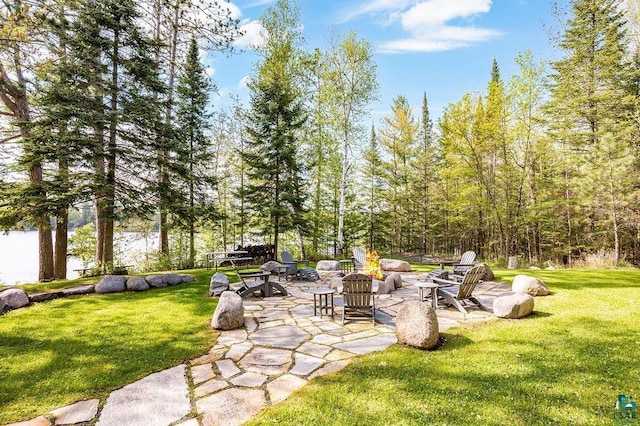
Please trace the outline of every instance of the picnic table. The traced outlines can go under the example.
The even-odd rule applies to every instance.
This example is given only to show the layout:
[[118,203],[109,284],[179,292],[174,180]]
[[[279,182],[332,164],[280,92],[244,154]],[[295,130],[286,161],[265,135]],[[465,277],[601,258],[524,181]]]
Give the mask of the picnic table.
[[233,251],[211,252],[205,254],[206,258],[206,266],[207,270],[210,270],[212,264],[215,265],[215,270],[218,271],[218,267],[225,262],[230,262],[234,268],[237,268],[236,262],[251,261],[254,259],[248,256],[242,256],[248,254],[248,251],[242,250],[231,250]]

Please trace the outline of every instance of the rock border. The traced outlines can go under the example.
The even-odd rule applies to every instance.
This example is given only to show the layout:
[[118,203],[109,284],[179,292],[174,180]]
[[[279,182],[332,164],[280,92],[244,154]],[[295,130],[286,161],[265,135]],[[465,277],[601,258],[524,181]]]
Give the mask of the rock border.
[[[137,276],[131,277],[126,277],[119,275],[105,275],[98,283],[67,288],[40,292],[29,294],[19,287],[15,286],[8,287],[0,290],[0,315],[12,310],[30,306],[31,304],[77,295],[85,295],[93,293],[104,294],[115,292],[138,292],[156,288],[149,282],[155,280],[160,279],[165,283],[164,287],[177,285],[183,283],[193,282],[195,280],[193,276],[189,274],[166,274],[150,275],[145,278]],[[28,303],[21,305],[23,306],[13,307],[2,299],[1,295],[9,290],[18,290],[28,299]],[[100,290],[106,286],[100,284],[115,280],[124,280],[125,284],[114,289],[104,291]],[[147,285],[146,289],[140,285],[140,279],[144,280]],[[127,284],[130,280],[134,280],[134,284],[130,286]],[[13,291],[10,293],[17,293]]]

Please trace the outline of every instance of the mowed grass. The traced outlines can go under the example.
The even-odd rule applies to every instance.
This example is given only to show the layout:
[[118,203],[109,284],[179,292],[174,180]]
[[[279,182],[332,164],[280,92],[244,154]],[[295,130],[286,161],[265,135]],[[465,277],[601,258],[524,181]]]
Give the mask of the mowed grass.
[[[212,271],[196,270],[191,272],[196,278],[196,282],[138,293],[130,292],[72,297],[41,303],[0,316],[0,424],[29,419],[65,405],[89,398],[106,398],[109,392],[157,371],[174,366],[207,352],[215,340],[215,333],[208,327],[217,302],[206,296]],[[57,288],[64,286],[57,283],[33,285],[31,289]]]
[[265,410],[250,424],[343,425],[540,425],[612,425],[613,404],[621,393],[640,399],[640,270],[598,270],[513,271],[496,270],[497,279],[509,284],[517,272],[538,276],[550,287],[554,295],[536,298],[535,314],[521,320],[500,320],[454,328],[443,334],[447,341],[437,351],[424,351],[398,346],[356,360],[344,370],[315,380],[294,394],[285,402]]

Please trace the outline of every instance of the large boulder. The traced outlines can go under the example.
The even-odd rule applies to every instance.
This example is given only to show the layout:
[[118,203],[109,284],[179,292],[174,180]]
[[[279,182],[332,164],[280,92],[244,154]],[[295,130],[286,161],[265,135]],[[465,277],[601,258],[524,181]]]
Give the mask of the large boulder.
[[210,283],[209,296],[220,296],[224,292],[229,290],[229,280],[227,276],[217,271],[211,278]]
[[538,279],[538,278],[526,275],[515,275],[512,285],[512,289],[515,293],[528,294],[532,296],[545,296],[549,294],[549,290],[545,285],[542,280]]
[[476,263],[475,266],[481,265],[484,266],[485,273],[484,274],[482,278],[483,281],[491,281],[495,280],[495,276],[493,272],[489,266],[485,263]]
[[392,277],[391,278],[387,277],[388,278],[383,281],[384,280],[378,280],[374,279],[373,282],[373,286],[374,290],[377,286],[377,290],[376,292],[378,295],[383,294],[390,294],[395,288],[395,286],[394,281]]
[[316,270],[321,271],[339,271],[341,270],[341,266],[339,261],[333,260],[319,260],[316,266]]
[[228,330],[237,329],[243,326],[244,322],[244,313],[243,300],[237,293],[230,291],[224,291],[221,295],[217,306],[212,318],[211,324],[212,328],[220,330]]
[[9,309],[5,302],[1,299],[0,300],[0,314],[2,314]]
[[183,281],[181,276],[177,274],[173,273],[166,273],[168,274],[163,274],[164,280],[169,286],[181,284]]
[[385,271],[406,272],[410,272],[411,268],[410,264],[406,261],[395,259],[388,259],[382,258],[379,262],[381,268]]
[[11,309],[17,309],[25,306],[29,304],[29,298],[27,294],[24,290],[17,288],[11,288],[0,292],[0,299],[6,306],[4,309],[7,307]]
[[121,292],[126,290],[126,283],[127,279],[125,276],[117,275],[108,275],[101,279],[99,283],[95,287],[95,293],[106,293]]
[[168,284],[165,279],[164,275],[150,275],[145,278],[148,283],[150,287],[160,288],[163,287],[167,287]]
[[194,282],[195,280],[195,279],[192,275],[188,274],[180,274],[183,283],[187,283]]
[[402,278],[401,274],[396,272],[392,272],[387,276],[387,280],[392,279],[394,283],[394,288],[397,289],[402,288]]
[[429,349],[433,348],[438,344],[439,338],[439,329],[437,317],[435,311],[430,303],[425,303],[418,301],[409,301],[402,304],[396,316],[396,334],[399,343],[418,348],[425,349]]
[[279,268],[283,266],[285,266],[284,265],[276,261],[270,260],[263,264],[260,268],[262,270],[267,271],[273,274],[275,274],[279,272]]
[[127,290],[134,291],[144,291],[149,289],[149,285],[148,283],[144,278],[140,277],[130,277],[126,282],[126,284]]
[[493,312],[497,317],[515,319],[524,317],[528,315],[533,311],[534,305],[534,298],[527,294],[522,294],[517,293],[498,297],[494,300],[493,307]]
[[329,287],[336,290],[338,293],[342,293],[343,285],[343,277],[337,275],[332,277],[331,278],[329,282]]

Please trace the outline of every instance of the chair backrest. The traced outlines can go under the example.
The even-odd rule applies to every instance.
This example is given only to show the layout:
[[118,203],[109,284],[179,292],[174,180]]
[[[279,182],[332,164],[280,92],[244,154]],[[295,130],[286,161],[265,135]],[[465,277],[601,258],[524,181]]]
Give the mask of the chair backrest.
[[464,252],[461,258],[460,263],[462,265],[472,265],[476,257],[476,253],[473,251],[467,251],[465,252]]
[[297,264],[294,260],[293,257],[290,252],[286,251],[282,251],[281,254],[281,258],[282,262],[288,266],[288,274],[297,274],[298,269],[297,268]]
[[356,273],[346,275],[343,279],[343,296],[345,306],[357,309],[368,308],[372,307],[374,295],[372,289],[372,277],[364,274]]
[[366,254],[366,250],[364,248],[360,247],[355,247],[353,250],[353,256],[356,262],[356,267],[362,267],[365,263]]
[[466,299],[471,297],[472,293],[475,288],[481,281],[485,273],[485,269],[484,265],[477,265],[468,270],[465,274],[461,283],[458,288],[458,293],[456,298],[460,300]]
[[282,251],[281,253],[281,257],[282,261],[287,263],[292,262],[294,262],[293,258],[290,252],[286,251]]

